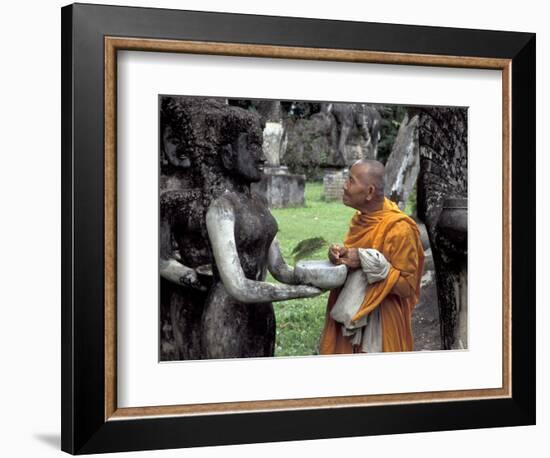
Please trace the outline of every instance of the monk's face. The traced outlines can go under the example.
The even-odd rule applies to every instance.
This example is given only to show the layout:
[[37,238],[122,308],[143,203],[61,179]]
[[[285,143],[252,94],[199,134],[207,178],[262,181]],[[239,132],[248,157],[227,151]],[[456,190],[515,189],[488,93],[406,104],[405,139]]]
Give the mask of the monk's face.
[[349,172],[343,188],[343,204],[360,211],[364,210],[374,193],[374,186],[371,182],[368,172],[368,167],[362,164],[357,164],[352,166]]

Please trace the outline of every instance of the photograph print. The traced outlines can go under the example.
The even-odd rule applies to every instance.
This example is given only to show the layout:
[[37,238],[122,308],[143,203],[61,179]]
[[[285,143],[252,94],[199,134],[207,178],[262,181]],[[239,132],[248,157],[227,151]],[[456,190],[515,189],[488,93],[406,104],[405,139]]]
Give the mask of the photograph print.
[[321,101],[214,98],[178,95],[159,95],[159,360],[164,362],[209,359],[308,356],[467,349],[468,116],[467,107],[384,105],[380,104]]

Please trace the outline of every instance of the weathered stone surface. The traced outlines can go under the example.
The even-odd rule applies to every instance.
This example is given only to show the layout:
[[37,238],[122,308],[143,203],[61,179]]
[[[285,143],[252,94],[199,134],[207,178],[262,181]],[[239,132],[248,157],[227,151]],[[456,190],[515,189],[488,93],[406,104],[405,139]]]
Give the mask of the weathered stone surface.
[[409,197],[416,184],[420,167],[420,160],[418,142],[418,116],[415,116],[409,121],[407,116],[401,124],[390,155],[385,165],[386,175],[386,180],[385,195],[393,201],[403,210],[404,210]]
[[306,177],[303,175],[289,174],[287,167],[266,167],[264,170],[264,175],[259,183],[252,183],[252,190],[264,196],[270,208],[278,208],[299,207],[304,206],[305,200],[305,185]]
[[[230,297],[215,267],[214,272],[214,284],[205,305],[203,317],[202,339],[205,358],[265,357],[274,355],[275,335],[275,315],[271,302],[259,303],[242,303]],[[234,236],[241,266],[247,279],[264,281],[267,270],[267,252],[278,229],[277,223],[269,211],[264,200],[249,190],[248,192],[234,192],[224,193],[223,199],[229,201],[235,217],[235,227]]]
[[[186,267],[194,268],[211,262],[211,253],[204,226],[204,205],[208,203],[208,196],[202,192],[202,181],[199,174],[192,173],[192,166],[201,163],[201,152],[192,141],[200,128],[198,124],[193,125],[192,118],[198,110],[199,103],[195,99],[192,103],[183,98],[173,97],[164,97],[161,102],[160,195],[160,260],[176,260]],[[201,354],[200,329],[202,311],[206,297],[206,292],[185,284],[175,284],[160,276],[160,325],[161,329],[160,360],[199,359]]]
[[[277,208],[296,207],[304,205],[305,179],[305,175],[293,174],[288,173],[288,167],[280,165],[280,159],[286,148],[287,141],[282,122],[266,122],[263,132],[263,151],[266,158],[267,162],[264,168],[264,175],[259,183],[252,183],[252,189],[265,197],[270,208]],[[273,108],[270,113],[273,117]]]
[[283,117],[283,110],[280,101],[276,100],[248,99],[238,99],[231,98],[227,99],[219,99],[232,106],[238,107],[253,112],[260,117],[261,124],[264,125],[268,122],[281,122]]
[[330,111],[334,116],[337,123],[339,135],[337,149],[342,163],[349,166],[359,159],[377,159],[377,146],[380,136],[380,131],[382,118],[375,108],[369,106],[364,104],[348,103],[335,103],[330,105]]
[[211,292],[210,303],[216,305],[208,307],[204,316],[204,324],[205,358],[213,359],[274,356],[275,340],[275,318],[272,303],[256,304],[251,305],[237,302],[231,299],[223,289],[222,283],[217,283]]
[[[467,314],[467,228],[464,223],[467,215],[467,108],[430,107],[418,109],[419,121],[420,170],[417,186],[418,192],[417,208],[419,217],[425,222],[431,244],[436,271],[443,348],[465,348],[467,344],[466,318]],[[454,226],[448,223],[454,219]],[[462,205],[455,204],[462,201]]]
[[281,158],[281,163],[288,166],[294,173],[307,173],[308,178],[318,178],[323,176],[322,168],[327,165],[341,163],[337,150],[337,140],[338,136],[336,123],[334,118],[329,112],[319,112],[306,119],[285,119],[284,125],[287,138],[287,146]]
[[323,179],[323,199],[327,201],[341,201],[343,194],[343,187],[345,182],[347,178],[348,169],[340,169],[342,170],[331,171],[327,171]]
[[284,152],[284,148],[286,148],[286,139],[284,135],[284,128],[282,123],[267,122],[263,131],[263,151],[268,165],[274,167],[280,166],[280,159]]
[[251,102],[253,107],[254,107],[260,116],[262,123],[272,122],[276,123],[280,123],[282,120],[282,112],[281,105],[280,101],[274,100],[255,100]]
[[311,179],[321,178],[324,174],[322,169],[329,168],[342,168],[350,165],[358,159],[365,158],[376,158],[382,120],[381,116],[375,108],[365,104],[343,103],[322,103],[319,111],[306,117],[292,118],[284,118],[284,126],[288,141],[285,153],[282,157],[282,163],[289,166],[292,170],[304,173]]

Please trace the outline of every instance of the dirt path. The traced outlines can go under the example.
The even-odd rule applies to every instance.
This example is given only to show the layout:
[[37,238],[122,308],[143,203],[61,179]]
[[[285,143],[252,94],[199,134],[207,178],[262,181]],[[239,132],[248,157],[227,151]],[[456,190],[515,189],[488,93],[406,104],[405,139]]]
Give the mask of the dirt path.
[[427,350],[441,350],[441,345],[438,304],[437,292],[435,278],[435,272],[431,255],[431,250],[426,250],[425,270],[422,279],[422,286],[420,300],[413,312],[412,322],[414,341],[414,351]]

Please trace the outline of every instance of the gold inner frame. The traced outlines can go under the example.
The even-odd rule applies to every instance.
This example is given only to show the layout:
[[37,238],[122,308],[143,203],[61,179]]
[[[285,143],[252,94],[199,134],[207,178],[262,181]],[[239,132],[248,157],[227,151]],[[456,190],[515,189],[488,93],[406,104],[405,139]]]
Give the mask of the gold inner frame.
[[[104,37],[104,110],[104,169],[105,263],[104,267],[105,317],[105,390],[104,403],[105,421],[124,420],[155,416],[172,416],[237,413],[264,411],[346,407],[375,405],[487,399],[492,398],[510,398],[512,393],[511,372],[511,165],[511,59],[503,59],[377,52],[367,51],[277,46],[115,37]],[[503,260],[502,270],[503,280],[502,300],[503,316],[502,339],[502,374],[503,386],[499,388],[372,395],[325,397],[314,398],[179,405],[117,408],[117,320],[116,307],[117,187],[116,146],[117,74],[117,54],[118,50],[275,58],[387,64],[435,66],[502,70],[502,189],[503,214],[502,218],[503,240],[502,250]]]

